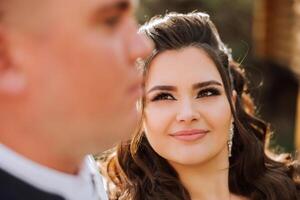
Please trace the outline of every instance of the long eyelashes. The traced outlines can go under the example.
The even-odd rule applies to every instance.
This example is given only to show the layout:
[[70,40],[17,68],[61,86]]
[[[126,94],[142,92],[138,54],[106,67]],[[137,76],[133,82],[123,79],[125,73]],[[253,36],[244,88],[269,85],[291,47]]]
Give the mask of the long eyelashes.
[[[212,87],[211,88],[207,88],[200,90],[197,94],[196,98],[203,98],[215,96],[221,95],[221,91],[219,89]],[[160,93],[159,93],[152,98],[151,101],[155,101],[168,100],[178,100],[170,93],[166,92],[162,92]]]
[[152,99],[151,101],[167,100],[177,100],[169,93],[163,92],[158,94],[153,98]]
[[197,97],[198,98],[208,97],[221,95],[221,91],[219,89],[215,88],[205,88],[207,89],[203,89],[198,92]]

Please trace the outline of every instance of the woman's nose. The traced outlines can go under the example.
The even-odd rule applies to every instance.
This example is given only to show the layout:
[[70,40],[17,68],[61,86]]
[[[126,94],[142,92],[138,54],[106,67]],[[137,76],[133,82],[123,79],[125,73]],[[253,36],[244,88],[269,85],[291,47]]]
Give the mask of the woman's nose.
[[200,114],[192,103],[193,102],[188,101],[184,101],[178,110],[178,112],[176,118],[178,122],[184,122],[188,123],[199,120]]

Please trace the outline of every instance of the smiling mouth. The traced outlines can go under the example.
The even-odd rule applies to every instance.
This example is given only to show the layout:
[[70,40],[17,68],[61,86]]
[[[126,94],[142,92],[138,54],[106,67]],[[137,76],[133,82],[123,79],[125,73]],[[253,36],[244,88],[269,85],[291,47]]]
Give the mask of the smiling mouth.
[[194,129],[190,130],[185,130],[176,132],[172,134],[170,134],[170,136],[178,140],[183,141],[194,141],[202,139],[209,131],[207,130]]

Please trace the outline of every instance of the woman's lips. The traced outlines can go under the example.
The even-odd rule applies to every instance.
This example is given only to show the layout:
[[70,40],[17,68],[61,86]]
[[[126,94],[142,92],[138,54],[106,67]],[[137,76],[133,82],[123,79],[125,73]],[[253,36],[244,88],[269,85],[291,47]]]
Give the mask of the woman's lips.
[[209,131],[207,130],[195,129],[191,129],[193,130],[188,130],[178,131],[174,133],[170,134],[170,136],[174,137],[176,139],[183,141],[193,141],[198,140],[204,137]]

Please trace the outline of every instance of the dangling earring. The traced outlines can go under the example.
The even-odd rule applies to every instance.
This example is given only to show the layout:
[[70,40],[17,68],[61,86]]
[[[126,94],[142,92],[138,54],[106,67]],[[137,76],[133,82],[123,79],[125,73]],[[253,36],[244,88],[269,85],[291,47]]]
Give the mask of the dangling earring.
[[232,121],[229,132],[228,148],[228,157],[231,157],[232,155],[232,147],[233,143],[234,129],[234,124]]

